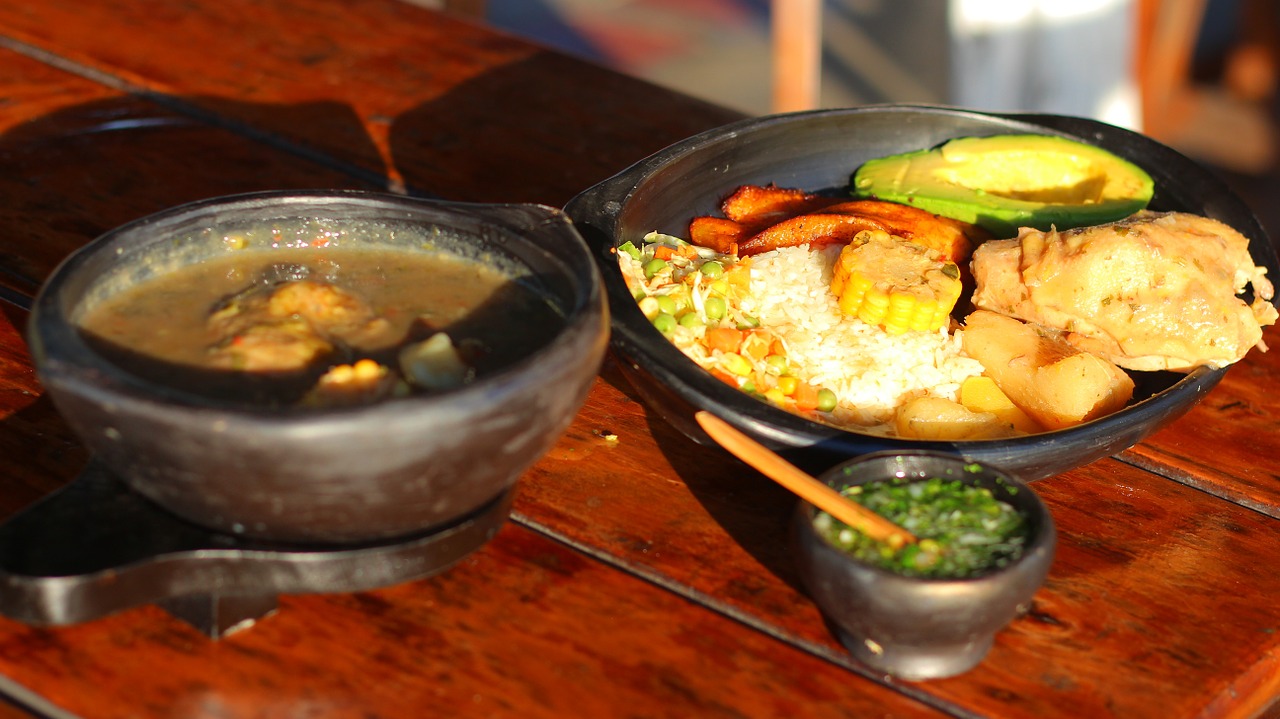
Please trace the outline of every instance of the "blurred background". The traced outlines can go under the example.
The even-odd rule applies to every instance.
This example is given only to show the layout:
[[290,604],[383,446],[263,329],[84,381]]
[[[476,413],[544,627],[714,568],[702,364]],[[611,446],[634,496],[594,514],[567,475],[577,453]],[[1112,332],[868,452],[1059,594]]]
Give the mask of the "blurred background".
[[1250,203],[1273,238],[1280,237],[1280,92],[1280,0],[405,0],[466,16],[535,42],[751,115],[814,108],[892,102],[944,104],[978,109],[1039,111],[1091,117],[1143,132],[1216,169]]

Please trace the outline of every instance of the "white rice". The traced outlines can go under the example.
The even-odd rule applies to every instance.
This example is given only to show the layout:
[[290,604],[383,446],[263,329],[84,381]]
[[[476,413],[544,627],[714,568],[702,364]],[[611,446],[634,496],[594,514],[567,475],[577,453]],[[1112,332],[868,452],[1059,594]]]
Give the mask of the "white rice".
[[983,373],[981,364],[961,354],[961,331],[914,332],[892,335],[840,312],[835,295],[830,290],[832,268],[843,245],[836,244],[816,252],[805,246],[778,249],[753,257],[750,297],[742,301],[742,309],[783,340],[790,363],[800,378],[832,390],[839,399],[832,418],[836,423],[867,426],[891,422],[896,409],[910,399],[927,394],[956,400],[962,380]]

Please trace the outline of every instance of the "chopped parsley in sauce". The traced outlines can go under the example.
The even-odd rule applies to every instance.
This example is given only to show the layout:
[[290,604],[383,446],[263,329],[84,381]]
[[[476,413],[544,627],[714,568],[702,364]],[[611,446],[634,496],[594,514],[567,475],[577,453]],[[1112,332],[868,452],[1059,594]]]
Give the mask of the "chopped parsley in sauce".
[[818,512],[813,524],[819,533],[835,546],[861,561],[902,575],[935,578],[962,578],[980,575],[1009,564],[1023,554],[1028,532],[1027,520],[1014,507],[998,499],[986,488],[936,477],[923,480],[887,480],[846,487],[840,493],[911,532],[920,541],[897,548],[870,538],[823,512]]

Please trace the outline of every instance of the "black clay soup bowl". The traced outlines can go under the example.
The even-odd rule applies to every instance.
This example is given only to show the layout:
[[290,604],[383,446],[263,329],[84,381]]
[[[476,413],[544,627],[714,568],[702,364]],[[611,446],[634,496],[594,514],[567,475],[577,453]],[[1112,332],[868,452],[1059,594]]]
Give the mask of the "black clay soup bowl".
[[848,195],[852,172],[869,160],[932,147],[954,138],[1026,133],[1058,136],[1100,147],[1147,170],[1155,184],[1150,210],[1194,212],[1227,223],[1247,237],[1254,261],[1280,276],[1275,250],[1253,213],[1214,173],[1169,148],[1135,132],[1086,119],[1044,115],[983,113],[943,107],[889,105],[806,112],[752,118],[701,133],[660,151],[574,198],[566,208],[600,265],[612,312],[612,345],[637,393],[658,415],[698,443],[713,444],[692,418],[697,409],[710,411],[815,475],[847,458],[879,450],[941,450],[1000,466],[1027,481],[1037,480],[1122,451],[1184,414],[1220,381],[1226,369],[1199,368],[1188,373],[1146,372],[1135,378],[1134,398],[1120,411],[1064,429],[1010,437],[953,441],[912,439],[815,422],[762,401],[714,377],[674,346],[640,308],[619,267],[619,248],[638,247],[649,232],[688,238],[691,218],[720,214],[720,202],[742,185],[774,185],[812,193]]
[[[169,511],[211,530],[278,542],[360,544],[427,532],[446,525],[511,492],[519,476],[559,438],[584,401],[608,343],[608,310],[600,288],[598,268],[568,218],[560,210],[539,206],[450,203],[363,192],[269,192],[202,201],[167,210],[106,233],[62,262],[38,294],[28,331],[40,379],[54,404],[95,457],[134,490]],[[210,281],[212,295],[190,301],[197,314],[177,314],[188,288]],[[187,354],[151,354],[140,347],[171,336],[187,339],[170,343]],[[139,295],[152,301],[112,305],[119,297]],[[208,268],[213,280],[185,279]],[[90,325],[98,311],[120,310]]]
[[[799,504],[792,523],[793,548],[802,582],[844,646],[857,659],[878,671],[908,680],[936,679],[961,674],[982,662],[999,631],[1026,610],[1048,574],[1056,546],[1056,531],[1051,514],[1032,488],[998,468],[943,452],[875,452],[831,468],[819,479],[835,489],[892,485],[898,508],[883,511],[921,539],[908,553],[882,561],[873,549],[857,548],[856,534],[807,503]],[[991,494],[969,502],[957,502],[956,486],[984,488]],[[990,511],[993,499],[1004,505],[1005,517]],[[969,514],[964,520],[936,519],[947,513]],[[938,542],[930,546],[926,537],[946,537],[951,544]],[[984,549],[967,555],[963,543]],[[1005,532],[1017,541],[993,540]],[[989,531],[986,545],[973,539]],[[911,493],[911,487],[934,490]]]

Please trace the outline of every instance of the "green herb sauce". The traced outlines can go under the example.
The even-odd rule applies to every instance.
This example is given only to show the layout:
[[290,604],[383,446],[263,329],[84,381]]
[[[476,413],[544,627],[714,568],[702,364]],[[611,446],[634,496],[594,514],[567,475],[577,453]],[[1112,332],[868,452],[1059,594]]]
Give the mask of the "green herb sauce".
[[1011,563],[1023,553],[1028,531],[1026,520],[1014,507],[995,498],[989,490],[956,480],[930,478],[916,481],[898,479],[874,482],[845,488],[841,493],[914,534],[920,541],[899,548],[874,540],[823,512],[818,512],[814,524],[819,533],[834,545],[861,561],[902,575],[935,578],[962,578],[980,575]]

